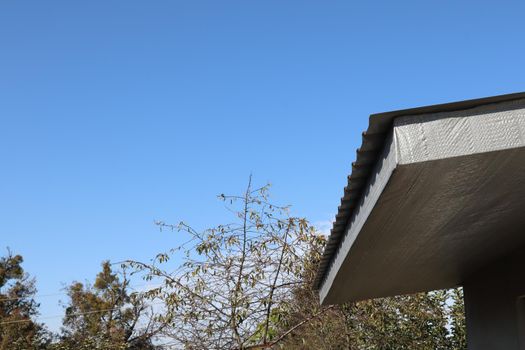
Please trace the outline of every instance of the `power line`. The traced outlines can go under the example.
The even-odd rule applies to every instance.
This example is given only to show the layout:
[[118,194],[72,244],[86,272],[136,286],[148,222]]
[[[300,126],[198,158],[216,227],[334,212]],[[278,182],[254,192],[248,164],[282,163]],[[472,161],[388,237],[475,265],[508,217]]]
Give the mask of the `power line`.
[[[54,315],[52,316],[37,317],[34,320],[29,318],[28,319],[18,320],[6,321],[0,322],[0,325],[12,324],[28,322],[39,321],[49,319],[60,318],[65,316],[62,315]],[[108,308],[110,309],[105,309],[89,311],[69,314],[68,316],[80,316],[92,314],[101,313],[112,311],[116,311],[122,308]],[[151,306],[163,304],[162,302],[156,302],[158,303],[153,303],[147,306]]]
[[0,299],[0,302],[11,301],[23,299],[33,299],[45,297],[55,296],[60,295],[64,295],[68,293],[64,292],[59,292],[61,293],[43,294],[37,294],[31,297],[16,297],[4,298]]
[[[39,298],[55,296],[62,295],[66,295],[69,293],[65,292],[56,292],[58,293],[44,294],[35,294],[34,296],[28,297],[16,297],[4,298],[0,299],[0,302],[15,301],[15,300],[28,299],[39,299]],[[134,288],[147,286],[156,287],[163,285],[162,283],[158,284],[144,284],[129,286],[128,287],[132,289]]]

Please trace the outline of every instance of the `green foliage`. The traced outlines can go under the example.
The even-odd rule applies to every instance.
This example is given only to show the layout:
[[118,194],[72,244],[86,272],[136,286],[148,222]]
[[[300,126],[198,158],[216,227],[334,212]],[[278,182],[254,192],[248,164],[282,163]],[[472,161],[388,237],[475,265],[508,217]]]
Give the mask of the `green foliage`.
[[129,292],[129,281],[124,270],[117,273],[112,270],[110,263],[106,261],[102,263],[102,270],[96,277],[95,283],[91,286],[76,282],[67,287],[70,300],[65,310],[65,316],[63,322],[64,327],[60,342],[53,345],[53,350],[83,349],[119,349],[123,350],[156,349],[152,341],[159,332],[161,328],[157,323],[153,322],[151,311],[140,294]]
[[8,249],[8,256],[0,258],[0,289],[13,280],[21,280],[24,276],[24,272],[22,266],[23,260],[22,256],[18,255],[13,255]]
[[452,305],[450,309],[450,314],[452,330],[451,341],[451,348],[458,350],[467,348],[466,339],[466,324],[465,319],[464,300],[463,289],[458,288],[451,291],[452,295],[451,299],[452,301]]
[[[300,276],[304,257],[318,238],[314,230],[305,219],[289,216],[288,207],[279,206],[269,202],[268,186],[252,189],[251,180],[245,192],[237,196],[220,195],[219,200],[223,201],[233,217],[232,222],[200,231],[183,222],[175,226],[158,222],[160,228],[178,231],[188,243],[157,255],[153,263],[129,262],[132,266],[145,275],[146,280],[156,280],[161,286],[149,292],[150,299],[162,302],[166,311],[161,320],[168,325],[166,335],[182,348],[193,349],[245,349],[270,345],[278,336],[274,327],[281,305],[288,297],[294,285],[302,282]],[[171,262],[183,259],[180,267]]]
[[[287,336],[280,345],[285,349],[355,349],[366,350],[443,349],[466,350],[464,314],[461,289],[453,289],[371,300],[341,305],[322,313]],[[322,252],[322,243],[319,250],[310,252],[309,263],[305,264],[302,273],[305,283],[295,288],[289,301],[280,326],[280,332],[284,332],[293,325],[310,318],[322,310],[316,290],[311,289],[318,261]]]
[[[317,292],[312,289],[312,283],[326,240],[312,228],[304,218],[289,217],[287,207],[276,206],[268,201],[268,186],[253,190],[250,183],[246,192],[239,196],[220,195],[219,199],[226,203],[235,220],[231,223],[200,231],[184,223],[169,225],[159,221],[160,228],[180,231],[189,242],[157,256],[152,263],[130,262],[131,266],[144,273],[147,280],[156,280],[161,285],[149,293],[150,298],[164,303],[166,312],[161,318],[167,325],[165,335],[181,348],[190,349],[254,349],[273,348],[294,349],[383,349],[387,350],[414,349],[464,349],[464,322],[461,318],[463,305],[453,298],[459,291],[440,291],[372,300],[332,307],[321,307]],[[171,262],[179,259],[184,262],[179,266]]]
[[32,350],[43,349],[47,343],[47,336],[42,326],[33,321],[34,316],[38,314],[38,305],[34,300],[35,291],[34,280],[29,278],[24,272],[22,267],[23,259],[21,255],[13,255],[9,250],[7,256],[0,258],[0,350]]
[[[158,221],[159,228],[179,231],[186,243],[158,255],[149,263],[130,261],[115,272],[109,262],[104,262],[93,284],[74,282],[67,289],[69,300],[66,306],[62,332],[54,343],[34,318],[37,314],[34,281],[24,273],[22,256],[9,254],[0,259],[0,350],[159,350],[167,347],[153,345],[158,338],[174,349],[229,349],[233,350],[278,349],[355,349],[364,350],[445,349],[462,350],[466,348],[465,321],[462,289],[457,289],[371,300],[327,307],[320,305],[317,291],[313,290],[312,284],[326,240],[303,218],[290,216],[288,208],[269,203],[268,185],[253,190],[251,180],[244,194],[237,196],[219,195],[233,217],[233,221],[209,229],[197,230],[183,222],[175,226]],[[157,286],[142,293],[131,292],[127,271],[129,267]],[[160,304],[160,314],[154,315],[152,304]]]

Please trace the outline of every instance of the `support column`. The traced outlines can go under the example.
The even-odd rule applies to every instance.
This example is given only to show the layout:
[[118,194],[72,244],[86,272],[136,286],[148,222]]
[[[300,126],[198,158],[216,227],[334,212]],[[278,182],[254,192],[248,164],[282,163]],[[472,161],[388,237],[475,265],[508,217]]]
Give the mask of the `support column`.
[[521,249],[511,255],[484,268],[467,278],[464,284],[465,305],[467,329],[467,341],[469,350],[480,349],[525,350],[525,249]]

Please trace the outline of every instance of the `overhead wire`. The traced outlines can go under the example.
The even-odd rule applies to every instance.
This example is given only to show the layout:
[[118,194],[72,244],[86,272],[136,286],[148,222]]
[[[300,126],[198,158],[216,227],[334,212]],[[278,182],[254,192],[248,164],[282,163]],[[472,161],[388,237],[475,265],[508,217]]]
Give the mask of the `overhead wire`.
[[[63,315],[52,315],[54,316],[49,316],[37,317],[33,319],[29,318],[25,319],[17,320],[6,321],[0,322],[0,325],[13,324],[19,323],[39,321],[49,319],[60,318],[65,316]],[[115,311],[121,309],[121,307],[117,307],[119,308],[112,308],[97,310],[88,311],[69,314],[68,316],[81,316],[85,315]],[[163,304],[162,302],[155,302],[157,303],[152,303],[147,306],[151,306]]]
[[[56,292],[58,293],[42,294],[36,294],[32,296],[17,297],[1,298],[0,301],[1,302],[11,301],[25,299],[37,299],[47,297],[62,295],[66,295],[69,293],[65,292]],[[146,284],[132,285],[128,287],[132,289],[134,289],[135,288],[149,286],[153,287],[157,287],[163,285],[162,283],[158,284]]]

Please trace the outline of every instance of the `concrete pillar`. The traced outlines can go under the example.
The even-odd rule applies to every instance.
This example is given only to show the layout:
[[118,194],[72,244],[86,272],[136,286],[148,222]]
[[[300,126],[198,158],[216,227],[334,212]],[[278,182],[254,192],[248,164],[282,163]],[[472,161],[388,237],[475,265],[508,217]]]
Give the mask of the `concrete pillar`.
[[525,249],[520,249],[514,253],[480,270],[468,277],[464,284],[464,288],[468,350],[479,349],[525,350]]

